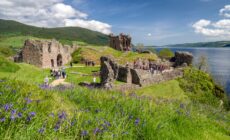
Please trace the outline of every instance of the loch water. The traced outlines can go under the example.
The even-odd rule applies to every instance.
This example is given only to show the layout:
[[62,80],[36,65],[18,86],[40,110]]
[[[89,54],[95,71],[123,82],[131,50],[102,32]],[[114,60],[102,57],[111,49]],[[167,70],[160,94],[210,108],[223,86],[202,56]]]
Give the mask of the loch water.
[[[220,84],[225,88],[227,92],[229,97],[230,97],[230,48],[185,48],[177,47],[179,48],[174,47],[168,48],[174,52],[177,51],[187,51],[193,54],[194,56],[194,62],[192,63],[196,64],[198,61],[199,57],[203,55],[204,56],[206,57],[208,63],[209,71],[216,81],[216,82]],[[157,47],[156,50],[159,51],[164,48],[162,47]]]

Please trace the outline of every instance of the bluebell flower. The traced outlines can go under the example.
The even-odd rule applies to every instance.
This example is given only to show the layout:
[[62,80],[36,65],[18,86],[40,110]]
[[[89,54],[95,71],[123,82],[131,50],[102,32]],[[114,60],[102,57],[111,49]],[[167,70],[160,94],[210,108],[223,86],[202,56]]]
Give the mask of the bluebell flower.
[[100,133],[100,129],[99,128],[95,128],[94,131],[95,136],[96,134]]
[[88,134],[89,133],[85,130],[84,129],[81,133],[81,136],[87,136]]
[[34,112],[30,112],[30,116],[33,117],[37,114]]
[[185,106],[182,102],[180,105],[180,108],[184,109],[185,107]]
[[33,101],[27,97],[25,99],[27,104],[29,104]]
[[12,115],[16,114],[17,110],[12,110],[11,113]]
[[43,128],[41,128],[37,131],[41,134],[43,134],[45,130],[45,128],[41,127]]
[[16,90],[12,90],[11,93],[15,94],[16,92]]
[[66,114],[63,110],[62,112],[58,114],[58,118],[61,119],[66,119]]
[[20,118],[22,117],[22,113],[20,112],[17,114],[19,119]]
[[59,130],[61,123],[59,120],[55,125],[54,130],[57,131]]
[[138,125],[140,121],[140,119],[138,117],[135,121],[135,125]]
[[27,118],[27,122],[30,122],[32,118],[29,116]]
[[5,111],[7,111],[11,109],[13,105],[14,104],[5,104],[4,107]]
[[15,116],[13,115],[12,114],[10,118],[12,122],[13,121],[15,120]]
[[0,92],[0,95],[4,94],[2,93],[4,92]]
[[4,117],[0,119],[0,122],[5,122],[5,117]]

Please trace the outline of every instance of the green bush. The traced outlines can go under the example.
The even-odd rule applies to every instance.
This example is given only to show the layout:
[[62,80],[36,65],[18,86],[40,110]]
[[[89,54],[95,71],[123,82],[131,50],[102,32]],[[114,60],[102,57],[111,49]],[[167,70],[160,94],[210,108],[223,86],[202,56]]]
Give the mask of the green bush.
[[0,55],[7,57],[12,56],[14,53],[12,49],[8,47],[0,47]]
[[8,60],[3,57],[0,57],[0,71],[3,72],[15,72],[19,70],[20,68],[18,65]]
[[170,49],[166,48],[165,48],[161,50],[160,50],[158,54],[158,56],[165,59],[169,59],[173,57],[174,55],[174,54]]
[[198,70],[194,68],[188,68],[184,70],[184,74],[183,78],[179,79],[180,85],[185,92],[188,93],[189,97],[190,97],[195,100],[193,101],[198,101],[204,103],[210,104],[214,106],[218,106],[220,102],[219,101],[220,99],[226,101],[225,93],[222,87],[216,85],[214,81],[210,75],[202,71]]
[[75,63],[80,63],[82,61],[83,57],[81,56],[82,48],[80,48],[78,49],[72,53],[72,62]]

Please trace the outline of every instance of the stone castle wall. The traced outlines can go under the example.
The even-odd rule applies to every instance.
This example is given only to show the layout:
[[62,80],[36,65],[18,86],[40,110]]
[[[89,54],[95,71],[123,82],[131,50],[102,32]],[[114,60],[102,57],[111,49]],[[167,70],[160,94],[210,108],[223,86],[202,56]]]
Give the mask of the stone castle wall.
[[122,51],[130,51],[131,49],[131,37],[128,35],[120,34],[119,36],[115,36],[111,34],[110,37],[110,47],[111,47],[117,50]]
[[74,46],[63,46],[62,44],[55,40],[50,41],[46,40],[27,40],[26,39],[25,44],[22,50],[22,58],[23,62],[31,64],[39,67],[46,68],[53,68],[62,66],[66,64],[71,61],[71,53],[78,47]]
[[[148,63],[149,66],[147,67],[150,69],[146,69],[142,64],[137,66],[133,66],[127,65],[126,66],[118,64],[113,58],[103,56],[102,58],[101,56],[101,72],[100,70],[101,83],[102,87],[108,88],[112,88],[113,86],[113,82],[116,80],[130,84],[134,84],[136,85],[143,86],[161,82],[170,80],[174,79],[178,77],[182,77],[183,75],[183,69],[180,67],[183,67],[186,62],[186,66],[191,65],[193,57],[190,53],[184,52],[180,52],[180,55],[175,55],[178,57],[174,57],[175,61],[173,64],[169,63],[164,65],[160,64],[158,65],[151,62]],[[171,67],[176,65],[179,60],[181,64],[176,66],[177,67]],[[134,63],[139,64],[140,60],[138,60]],[[144,61],[144,63],[147,63],[147,62]]]

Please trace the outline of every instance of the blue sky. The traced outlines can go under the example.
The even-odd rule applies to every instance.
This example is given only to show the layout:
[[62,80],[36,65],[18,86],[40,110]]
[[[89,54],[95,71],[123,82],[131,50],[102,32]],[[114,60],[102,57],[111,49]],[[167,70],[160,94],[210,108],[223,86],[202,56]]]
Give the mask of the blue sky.
[[[133,38],[133,42],[136,43],[140,42],[149,45],[159,45],[180,43],[189,42],[209,41],[216,40],[221,40],[221,38],[211,38],[195,33],[191,25],[199,20],[204,18],[209,20],[216,21],[220,19],[219,10],[225,6],[225,5],[230,4],[230,0],[82,0],[82,3],[73,3],[73,5],[84,11],[90,15],[89,17],[101,21],[105,22],[113,26],[111,31],[117,34],[121,32],[130,34]],[[147,36],[150,32],[151,36]]]
[[76,26],[86,28],[108,34],[112,32],[116,34],[123,32],[131,35],[133,39],[133,43],[143,43],[146,45],[160,45],[193,42],[198,42],[222,40],[230,40],[230,0],[35,0],[37,1],[31,0],[0,0],[0,18],[16,20],[27,24],[45,27]]

